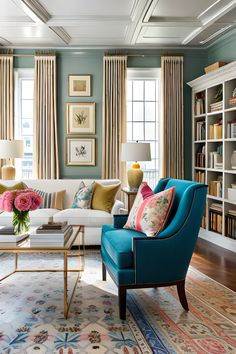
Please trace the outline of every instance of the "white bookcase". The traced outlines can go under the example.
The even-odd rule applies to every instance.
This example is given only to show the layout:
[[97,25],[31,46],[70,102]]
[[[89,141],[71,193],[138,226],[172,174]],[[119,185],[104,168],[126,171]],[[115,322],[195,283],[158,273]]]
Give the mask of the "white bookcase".
[[208,185],[208,191],[205,215],[199,236],[216,244],[236,252],[236,214],[236,197],[233,201],[229,195],[229,188],[232,188],[231,184],[236,182],[236,170],[232,169],[231,162],[231,155],[236,149],[236,126],[233,121],[236,120],[236,99],[232,99],[233,95],[233,91],[236,87],[236,60],[210,73],[204,75],[188,83],[192,88],[192,179],[204,182]]

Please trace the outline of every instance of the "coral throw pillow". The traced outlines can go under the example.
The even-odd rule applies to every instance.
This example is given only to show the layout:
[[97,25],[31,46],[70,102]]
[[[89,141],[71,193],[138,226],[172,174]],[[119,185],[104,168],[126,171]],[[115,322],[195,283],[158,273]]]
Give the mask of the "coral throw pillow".
[[175,191],[175,187],[165,190],[161,191],[160,193],[154,194],[150,187],[149,187],[145,181],[140,186],[136,197],[134,203],[132,207],[127,221],[124,228],[128,229],[132,229],[141,232],[145,233],[147,236],[152,237],[161,232],[164,227],[172,205]]

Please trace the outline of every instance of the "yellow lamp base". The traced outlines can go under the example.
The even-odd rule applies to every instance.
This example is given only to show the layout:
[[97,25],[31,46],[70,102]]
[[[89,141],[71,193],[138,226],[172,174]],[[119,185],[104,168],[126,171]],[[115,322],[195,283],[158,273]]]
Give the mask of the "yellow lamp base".
[[142,182],[143,178],[143,172],[140,168],[140,166],[138,163],[134,163],[133,165],[132,163],[132,169],[131,169],[127,171],[128,183],[130,189],[133,190],[138,190],[139,187]]
[[16,172],[15,167],[11,165],[4,165],[1,170],[2,176],[2,180],[15,180],[15,176]]

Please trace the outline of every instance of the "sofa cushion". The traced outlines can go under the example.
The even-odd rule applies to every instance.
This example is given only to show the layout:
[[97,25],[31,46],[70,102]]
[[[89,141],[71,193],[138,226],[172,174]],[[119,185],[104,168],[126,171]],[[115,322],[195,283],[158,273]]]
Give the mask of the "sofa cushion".
[[36,189],[31,189],[34,191],[38,193],[41,197],[43,202],[40,208],[43,209],[49,208],[61,210],[64,208],[64,199],[66,191],[67,190],[63,190],[51,193]]
[[28,189],[27,188],[27,187],[24,182],[19,182],[13,185],[14,186],[9,186],[1,184],[0,185],[0,194],[2,194],[7,191],[18,190]]
[[71,209],[67,209],[60,211],[53,216],[53,221],[57,222],[60,221],[66,221],[70,224],[75,225],[81,225],[93,227],[100,227],[104,224],[112,224],[113,218],[113,216],[109,213],[104,211],[89,209],[79,209],[69,208]]
[[107,228],[103,228],[103,231],[106,231],[102,233],[102,238],[101,242],[102,248],[104,248],[109,256],[116,265],[120,268],[128,268],[133,267],[133,251],[132,247],[133,243],[133,237],[147,237],[142,233],[131,230],[119,229],[115,230],[107,231]]
[[92,203],[91,205],[92,209],[105,211],[110,213],[114,204],[115,200],[115,197],[120,187],[120,184],[116,184],[107,186],[108,185],[105,186],[99,183],[95,183],[93,195],[92,199]]
[[79,188],[77,192],[75,194],[72,206],[72,208],[86,209],[90,209],[91,205],[91,202],[94,188],[95,182],[88,186],[82,181],[79,186]]
[[[38,209],[34,211],[30,211],[29,213],[30,221],[30,226],[38,226],[42,224],[47,223],[50,221],[52,221],[53,215],[57,213],[59,211],[56,209],[49,208],[51,209]],[[0,225],[5,226],[7,226],[11,225],[12,221],[12,212],[4,212],[0,214]]]

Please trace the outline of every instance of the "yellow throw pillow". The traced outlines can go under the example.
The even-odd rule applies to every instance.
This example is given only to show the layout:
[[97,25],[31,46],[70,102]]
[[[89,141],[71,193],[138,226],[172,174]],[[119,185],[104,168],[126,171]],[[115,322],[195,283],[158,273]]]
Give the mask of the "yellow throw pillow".
[[19,182],[12,186],[8,186],[0,184],[0,195],[7,191],[18,190],[28,189],[28,188],[23,182]]
[[92,209],[100,210],[105,211],[110,213],[112,209],[113,205],[115,201],[115,197],[120,187],[120,184],[112,185],[102,185],[98,183],[95,183],[94,191],[91,205]]

